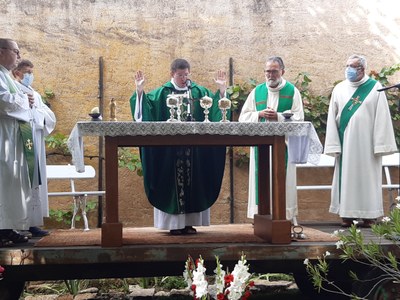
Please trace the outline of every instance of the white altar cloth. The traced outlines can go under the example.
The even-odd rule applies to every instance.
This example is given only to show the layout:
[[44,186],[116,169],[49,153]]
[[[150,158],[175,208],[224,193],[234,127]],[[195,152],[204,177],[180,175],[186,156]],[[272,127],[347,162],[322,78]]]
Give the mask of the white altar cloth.
[[288,139],[288,145],[289,151],[297,155],[289,154],[289,159],[293,158],[296,162],[318,164],[323,148],[314,127],[311,122],[264,122],[260,123],[242,122],[211,122],[207,123],[201,122],[126,122],[101,121],[81,121],[75,125],[68,139],[68,147],[72,155],[72,160],[78,172],[84,171],[84,157],[83,136],[154,136],[155,138],[162,135],[167,136],[195,134],[202,135],[208,135],[255,136],[281,136],[285,135]]

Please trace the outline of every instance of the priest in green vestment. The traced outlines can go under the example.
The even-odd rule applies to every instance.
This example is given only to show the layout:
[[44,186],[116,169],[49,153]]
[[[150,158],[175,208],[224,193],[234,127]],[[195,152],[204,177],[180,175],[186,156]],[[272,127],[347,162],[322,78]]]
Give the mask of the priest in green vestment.
[[[208,226],[210,222],[210,214],[209,209],[216,200],[220,191],[225,165],[225,156],[226,148],[221,146],[215,147],[172,146],[168,147],[144,147],[140,148],[145,190],[148,200],[154,207],[154,227],[161,229],[168,229],[172,235],[197,233],[193,226]],[[182,111],[180,115],[182,121],[193,121],[202,122],[204,118],[204,109],[200,107],[200,99],[205,96],[212,98],[213,104],[209,111],[209,121],[220,121],[222,116],[218,106],[218,99],[225,96],[226,86],[226,72],[218,71],[215,81],[218,86],[218,91],[214,94],[208,89],[189,80],[190,70],[190,65],[185,59],[175,59],[171,65],[171,80],[155,90],[145,93],[143,89],[144,85],[144,75],[140,70],[135,74],[136,91],[130,99],[131,111],[136,122],[167,121],[170,117],[170,110],[166,103],[167,97],[172,94],[184,94],[189,92],[191,96],[183,99]]]
[[[285,119],[282,113],[289,112],[294,115],[290,118],[294,121],[304,121],[304,116],[303,105],[300,93],[294,85],[282,77],[285,72],[285,67],[282,59],[277,56],[272,56],[267,59],[264,70],[266,82],[259,84],[256,88],[251,91],[242,108],[239,120],[241,122],[283,122]],[[286,218],[292,221],[294,225],[297,225],[296,215],[298,214],[296,180],[296,164],[288,161],[286,169]],[[257,157],[257,147],[251,147],[250,152],[249,179],[248,212],[248,218],[253,218],[254,214],[258,214],[258,180]]]

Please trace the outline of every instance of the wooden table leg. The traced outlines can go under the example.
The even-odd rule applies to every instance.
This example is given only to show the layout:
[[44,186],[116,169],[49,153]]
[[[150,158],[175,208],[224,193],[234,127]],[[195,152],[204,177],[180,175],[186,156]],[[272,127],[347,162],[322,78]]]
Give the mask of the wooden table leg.
[[[259,214],[254,215],[254,234],[273,244],[287,244],[291,242],[291,222],[286,219],[286,176],[285,147],[285,140],[284,136],[275,136],[272,148],[272,209],[269,195],[270,191],[269,169],[270,165],[265,161],[269,161],[269,153],[268,146],[259,147],[259,197]],[[267,212],[273,212],[269,215]]]
[[105,223],[102,224],[101,245],[103,247],[122,247],[122,223],[119,222],[118,183],[118,137],[111,137],[105,136],[105,163],[106,167],[105,171],[106,183],[106,196]]

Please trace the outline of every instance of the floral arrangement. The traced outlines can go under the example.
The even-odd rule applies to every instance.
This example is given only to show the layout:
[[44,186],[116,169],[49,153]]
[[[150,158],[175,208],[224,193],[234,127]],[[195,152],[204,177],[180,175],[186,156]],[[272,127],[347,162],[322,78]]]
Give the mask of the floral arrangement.
[[185,268],[183,275],[187,283],[189,288],[193,291],[195,299],[199,299],[203,300],[207,299],[228,300],[244,300],[249,298],[251,294],[250,289],[254,285],[254,281],[250,281],[251,274],[248,272],[249,268],[247,264],[246,256],[242,254],[232,273],[223,270],[223,265],[221,264],[218,256],[216,256],[216,269],[214,270],[215,278],[214,285],[209,285],[206,276],[206,270],[203,258],[200,256],[195,263],[190,254],[185,264]]

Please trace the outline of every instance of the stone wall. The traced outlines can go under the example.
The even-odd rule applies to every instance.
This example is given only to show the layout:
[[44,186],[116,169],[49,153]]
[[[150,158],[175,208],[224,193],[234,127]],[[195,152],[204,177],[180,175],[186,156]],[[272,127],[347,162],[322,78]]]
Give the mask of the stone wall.
[[[398,62],[400,55],[400,39],[397,0],[366,1],[272,0],[268,1],[256,0],[239,1],[181,0],[172,1],[162,0],[149,1],[95,0],[0,0],[2,37],[10,37],[18,42],[23,57],[32,60],[35,65],[35,76],[34,87],[42,94],[46,88],[53,91],[56,97],[50,102],[58,120],[56,132],[68,135],[76,122],[89,119],[88,114],[93,106],[98,106],[99,82],[99,57],[104,58],[104,119],[108,119],[108,103],[112,97],[117,100],[117,120],[131,120],[128,100],[134,89],[134,71],[141,69],[146,73],[146,90],[154,88],[169,79],[169,64],[175,57],[187,58],[191,63],[193,80],[214,90],[213,76],[218,69],[228,70],[228,60],[233,59],[233,79],[235,83],[242,83],[252,78],[262,81],[265,57],[278,54],[283,57],[287,66],[286,79],[293,81],[299,72],[308,72],[313,80],[311,87],[317,92],[328,93],[334,81],[342,79],[346,57],[355,52],[365,55],[368,59],[370,69],[380,69]],[[143,197],[141,181],[129,172],[121,170],[121,196],[122,200],[121,211],[123,222],[129,224],[152,225],[151,208]],[[247,175],[245,170],[235,168],[235,221],[240,222],[246,221]],[[213,223],[229,222],[229,177],[226,177],[223,191],[213,210]],[[86,155],[97,155],[97,139],[87,139],[86,144]],[[96,166],[95,159],[86,162]]]

